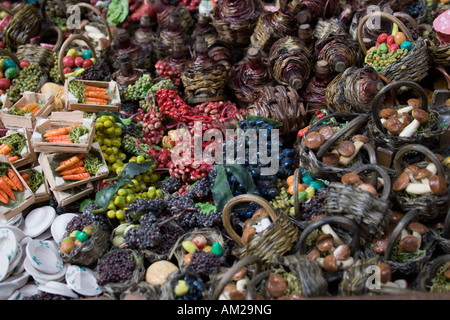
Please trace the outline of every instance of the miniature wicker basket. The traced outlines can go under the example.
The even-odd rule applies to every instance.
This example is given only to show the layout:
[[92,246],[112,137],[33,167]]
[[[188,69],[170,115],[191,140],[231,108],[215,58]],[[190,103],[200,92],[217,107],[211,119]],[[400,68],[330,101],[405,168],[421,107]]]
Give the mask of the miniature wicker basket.
[[446,253],[446,254],[450,254],[450,208],[448,212],[447,212],[442,232],[440,232],[436,229],[431,227],[430,232],[432,233],[438,247],[440,247],[442,251]]
[[418,83],[427,76],[430,63],[430,59],[425,41],[421,36],[415,41],[408,29],[399,19],[392,15],[385,12],[376,11],[366,15],[359,21],[357,32],[357,38],[364,56],[366,55],[367,51],[362,34],[362,31],[365,23],[371,18],[385,18],[398,25],[399,29],[404,33],[407,39],[412,44],[412,48],[404,58],[392,63],[387,67],[378,72],[391,81],[402,80],[409,80]]
[[[259,256],[264,263],[277,259],[287,252],[291,250],[293,244],[298,240],[299,234],[299,230],[291,222],[287,214],[277,214],[274,210],[270,203],[263,198],[255,195],[247,194],[232,197],[226,204],[222,213],[222,218],[224,227],[229,236],[236,242],[230,253],[240,259],[249,255]],[[271,225],[261,233],[257,234],[245,245],[241,238],[232,227],[230,220],[230,214],[233,207],[238,204],[247,202],[255,202],[267,211],[272,221]]]
[[[421,220],[432,220],[439,216],[446,214],[448,210],[448,193],[444,195],[419,195],[412,197],[402,191],[398,192],[393,191],[393,202],[405,212],[412,210],[418,210]],[[426,155],[437,168],[437,175],[443,178],[446,182],[448,187],[448,177],[441,162],[431,150],[422,145],[416,144],[411,144],[403,147],[397,152],[393,160],[393,164],[397,177],[403,172],[403,164],[402,160],[406,153],[414,151],[423,154],[421,155]],[[427,166],[428,162],[425,161],[415,164],[422,168]]]
[[143,297],[147,300],[160,300],[161,292],[161,287],[158,285],[153,285],[148,283],[144,281],[141,281],[137,283],[132,283],[127,289],[120,294],[120,300],[127,300],[127,295],[132,294],[137,294]]
[[448,265],[450,262],[450,254],[444,254],[433,259],[421,270],[415,281],[416,286],[418,290],[425,292],[449,292],[447,291],[441,291],[437,288],[433,290],[433,279],[438,275],[441,268],[446,264]]
[[[59,253],[65,263],[67,263],[85,266],[89,266],[100,258],[108,249],[109,245],[107,235],[103,229],[99,222],[93,221],[92,226],[94,227],[94,231],[91,237],[79,247],[75,247],[69,254],[65,254],[59,250]],[[63,238],[69,237],[69,234],[67,232]]]
[[[390,208],[391,180],[387,172],[380,166],[374,164],[362,165],[354,172],[358,174],[367,171],[372,171],[376,173],[373,177],[379,174],[383,181],[383,189],[382,193],[379,197],[361,189],[350,185],[331,183],[328,188],[328,192],[323,205],[326,212],[331,215],[341,215],[349,218],[356,222],[360,227],[362,232],[366,234],[370,237],[384,234],[392,214]],[[379,180],[375,179],[374,188]]]
[[[378,147],[382,147],[394,152],[398,151],[402,147],[409,144],[416,143],[430,147],[435,146],[438,141],[439,136],[442,134],[442,128],[440,124],[440,117],[438,113],[428,108],[428,99],[425,90],[419,85],[411,81],[395,81],[388,84],[376,95],[371,104],[371,110],[372,118],[368,124],[369,134],[371,138]],[[429,113],[429,119],[424,129],[419,132],[418,130],[410,137],[401,137],[398,135],[390,134],[381,122],[380,115],[382,108],[383,99],[387,93],[403,87],[411,88],[419,94],[422,106],[421,108]]]
[[202,294],[199,300],[205,300],[207,297],[207,289],[203,282],[203,281],[200,275],[194,272],[190,268],[184,267],[171,273],[166,280],[161,286],[161,293],[160,300],[178,300],[174,292],[174,289],[178,281],[186,277],[186,276],[199,282],[203,286]]
[[425,41],[430,59],[432,65],[445,67],[450,65],[450,44],[442,44],[438,38],[434,30],[432,30],[430,34],[425,38]]
[[404,276],[410,276],[408,275],[418,274],[421,270],[431,258],[435,247],[435,242],[430,232],[422,236],[422,249],[424,252],[418,257],[405,262],[392,261],[392,256],[394,249],[403,229],[408,227],[410,222],[417,221],[420,217],[420,211],[416,209],[412,209],[406,213],[398,223],[390,235],[384,255],[384,261],[388,263],[391,267],[393,274],[400,274]]

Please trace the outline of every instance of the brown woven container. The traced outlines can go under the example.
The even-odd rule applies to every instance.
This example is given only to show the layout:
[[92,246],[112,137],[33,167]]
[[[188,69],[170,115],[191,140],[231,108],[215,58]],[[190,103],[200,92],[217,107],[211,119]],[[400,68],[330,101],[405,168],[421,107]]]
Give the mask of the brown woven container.
[[426,266],[421,270],[415,281],[418,290],[426,292],[448,292],[443,288],[438,288],[434,282],[435,277],[439,275],[441,271],[441,268],[445,268],[450,262],[450,254],[445,254],[435,258],[428,262]]

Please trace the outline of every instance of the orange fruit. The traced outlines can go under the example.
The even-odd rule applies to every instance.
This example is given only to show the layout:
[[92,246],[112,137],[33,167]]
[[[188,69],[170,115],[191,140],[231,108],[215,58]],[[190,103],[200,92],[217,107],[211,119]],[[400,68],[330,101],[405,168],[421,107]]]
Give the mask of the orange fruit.
[[184,257],[183,261],[185,265],[189,264],[192,256],[192,253],[187,253]]
[[290,175],[292,176],[289,176],[286,180],[288,186],[292,186],[294,183],[294,175]]
[[75,245],[74,242],[70,241],[67,241],[62,243],[60,248],[61,252],[66,253],[64,254],[69,254],[71,252]]

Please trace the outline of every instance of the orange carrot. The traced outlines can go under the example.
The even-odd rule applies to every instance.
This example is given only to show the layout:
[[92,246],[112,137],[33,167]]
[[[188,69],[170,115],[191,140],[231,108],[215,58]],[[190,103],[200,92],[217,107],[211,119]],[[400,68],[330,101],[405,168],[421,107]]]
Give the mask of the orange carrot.
[[9,169],[9,170],[7,174],[10,179],[16,186],[20,191],[23,191],[23,186],[18,176],[17,175],[13,170],[14,169]]
[[80,167],[84,165],[84,161],[82,160],[79,161],[75,164],[69,167],[68,167],[65,169],[63,170],[70,170]]
[[4,179],[0,179],[0,189],[4,191],[12,200],[14,200],[16,199],[14,194],[12,190],[9,185],[9,183],[8,185]]
[[69,134],[64,134],[62,135],[54,136],[46,137],[45,139],[46,141],[59,140],[66,140],[68,138]]
[[43,136],[45,137],[43,138],[51,137],[49,136],[54,136],[68,134],[72,127],[73,126],[65,126],[67,127],[62,127],[55,129],[47,130]]
[[30,183],[30,180],[25,180],[26,184],[29,185],[30,185],[31,181]]
[[86,91],[92,91],[105,92],[106,94],[107,90],[108,89],[98,87],[90,86],[86,85]]
[[90,177],[90,174],[86,172],[87,173],[83,173],[68,175],[62,176],[62,179],[67,180],[84,180]]
[[61,162],[57,168],[56,167],[55,171],[62,171],[75,164],[84,158],[84,154],[77,154],[66,160]]
[[102,93],[97,91],[87,91],[84,93],[85,97],[94,98],[104,99],[108,100],[111,98],[106,93]]
[[[16,191],[18,190],[17,186],[13,183],[9,177],[5,176],[3,176],[2,179],[3,179],[8,183],[12,190]],[[29,176],[27,172],[26,174],[28,175],[27,179],[29,179]]]
[[106,105],[107,103],[107,99],[97,98],[86,98],[85,103],[88,104],[93,104]]
[[83,167],[78,167],[73,169],[61,171],[60,174],[62,176],[70,175],[74,174],[85,173],[86,171],[87,170]]
[[8,204],[9,200],[8,196],[7,195],[4,191],[0,189],[0,202],[5,203],[3,204]]
[[30,176],[29,173],[26,172],[22,174],[21,175],[24,180],[29,179]]
[[14,162],[18,160],[19,160],[19,156],[15,155],[16,156],[12,156],[8,157],[8,159],[10,162]]
[[30,112],[36,108],[38,108],[38,104],[36,103],[32,103],[30,104],[25,105],[21,107],[20,108],[20,109],[30,111]]
[[5,155],[9,154],[13,149],[14,148],[10,145],[6,144],[2,144],[2,146],[0,146],[0,154]]

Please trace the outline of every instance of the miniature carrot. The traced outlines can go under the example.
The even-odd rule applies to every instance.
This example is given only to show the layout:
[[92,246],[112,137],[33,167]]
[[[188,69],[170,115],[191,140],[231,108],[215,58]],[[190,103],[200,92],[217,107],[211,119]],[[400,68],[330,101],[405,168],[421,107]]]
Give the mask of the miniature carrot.
[[14,148],[10,145],[6,144],[2,144],[0,147],[0,154],[5,155],[9,154],[13,149]]
[[29,173],[25,172],[26,173],[21,174],[21,177],[25,180],[29,179],[30,176]]
[[57,168],[56,167],[55,171],[62,171],[75,164],[84,158],[84,154],[81,153],[73,156],[70,158],[66,160],[61,162]]
[[45,140],[47,141],[60,140],[64,140],[68,138],[69,134],[64,134],[62,135],[54,136],[46,137]]
[[90,174],[86,172],[84,173],[83,173],[68,175],[62,176],[62,179],[67,180],[84,180],[90,177]]
[[19,178],[15,172],[14,173],[13,169],[9,169],[7,174],[10,179],[16,186],[20,191],[23,191],[23,186]]
[[88,97],[90,98],[86,98],[85,101],[86,104],[94,104],[105,105],[107,104],[107,100],[106,99],[98,98],[94,98]]
[[111,98],[106,93],[102,93],[97,91],[87,91],[84,93],[85,97],[93,98],[97,98],[109,100]]
[[60,174],[62,176],[77,174],[81,173],[85,173],[86,171],[87,170],[83,167],[79,167],[75,168],[68,170],[61,171]]
[[0,180],[0,189],[4,191],[12,200],[14,200],[16,199],[14,194],[12,190],[9,185],[10,184],[7,184],[5,180],[1,179]]
[[76,168],[81,167],[84,165],[84,161],[82,160],[79,161],[75,164],[71,166],[66,168],[65,170],[64,168],[64,172],[66,170],[71,170]]
[[8,160],[11,162],[15,162],[15,161],[19,160],[19,156],[15,155],[16,156],[8,156]]
[[0,202],[5,203],[3,204],[7,204],[9,201],[9,199],[6,193],[0,189]]
[[105,92],[106,94],[107,90],[108,89],[98,87],[90,86],[86,85],[86,91],[92,91]]
[[45,137],[43,138],[51,137],[49,136],[54,136],[68,134],[72,127],[73,126],[65,126],[67,127],[62,127],[55,129],[47,130],[43,136]]
[[[16,191],[18,190],[17,186],[13,183],[9,177],[5,176],[3,176],[2,179],[6,181],[8,183],[12,190]],[[28,175],[27,179],[29,179],[29,175],[30,174],[26,173]],[[26,180],[25,177],[24,180]]]
[[25,105],[21,107],[20,108],[20,109],[25,110],[31,111],[35,109],[36,108],[38,108],[38,104],[36,103],[33,103]]

